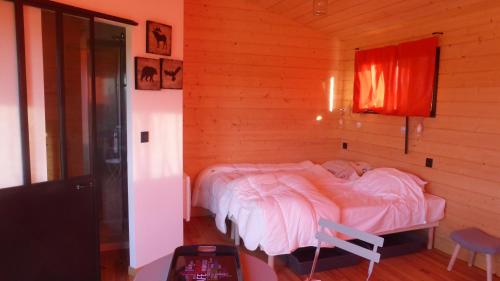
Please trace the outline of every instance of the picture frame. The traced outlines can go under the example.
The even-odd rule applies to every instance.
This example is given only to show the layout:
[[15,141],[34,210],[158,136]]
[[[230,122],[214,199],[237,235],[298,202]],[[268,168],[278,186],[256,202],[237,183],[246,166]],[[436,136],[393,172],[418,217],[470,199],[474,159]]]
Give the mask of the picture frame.
[[161,67],[160,60],[156,59],[141,57],[135,57],[135,89],[140,90],[161,90]]
[[184,70],[183,65],[183,61],[179,60],[171,59],[161,59],[161,89],[183,89],[183,74]]
[[146,52],[149,53],[166,56],[171,56],[172,42],[172,26],[151,21],[146,21]]

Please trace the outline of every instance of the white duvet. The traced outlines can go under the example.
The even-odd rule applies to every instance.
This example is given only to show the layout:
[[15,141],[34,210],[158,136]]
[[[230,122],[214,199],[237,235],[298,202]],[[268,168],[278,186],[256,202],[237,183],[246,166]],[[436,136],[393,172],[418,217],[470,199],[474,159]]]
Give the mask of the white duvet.
[[321,217],[371,233],[380,233],[425,223],[426,207],[421,185],[414,177],[394,169],[376,169],[368,172],[357,180],[348,181],[337,178],[321,166],[308,161],[294,164],[281,164],[253,165],[249,164],[229,165],[218,165],[207,168],[198,177],[193,190],[193,205],[206,208],[215,214],[217,229],[226,234],[226,217],[237,222],[239,233],[248,249],[254,251],[258,246],[269,255],[288,254],[300,247],[315,246],[317,242],[315,235],[318,230],[318,221]]

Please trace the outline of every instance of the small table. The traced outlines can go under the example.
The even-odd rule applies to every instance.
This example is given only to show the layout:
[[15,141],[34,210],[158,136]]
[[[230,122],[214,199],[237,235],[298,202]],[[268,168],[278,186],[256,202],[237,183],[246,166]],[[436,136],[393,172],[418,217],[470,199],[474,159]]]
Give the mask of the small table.
[[464,229],[458,230],[451,232],[451,239],[457,243],[451,259],[448,266],[448,271],[451,271],[461,248],[464,247],[470,251],[469,261],[468,265],[471,266],[474,264],[475,256],[477,252],[482,253],[486,255],[487,273],[487,281],[493,280],[493,257],[500,252],[500,238],[495,237],[484,232],[477,228],[471,227]]
[[[278,280],[275,272],[266,263],[255,257],[244,253],[240,253],[240,257],[244,281],[276,281]],[[166,281],[168,276],[171,261],[173,254],[169,254],[139,269],[133,281]]]

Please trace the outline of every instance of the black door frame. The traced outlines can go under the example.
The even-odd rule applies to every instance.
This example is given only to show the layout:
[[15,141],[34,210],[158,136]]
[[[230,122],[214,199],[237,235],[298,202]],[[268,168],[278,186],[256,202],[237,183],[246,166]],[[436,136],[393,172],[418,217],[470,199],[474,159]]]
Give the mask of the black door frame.
[[[95,175],[96,135],[96,105],[95,60],[95,46],[94,27],[95,19],[99,18],[128,25],[137,26],[137,22],[127,19],[85,9],[48,0],[6,0],[14,3],[15,21],[16,45],[17,50],[19,113],[20,127],[22,167],[23,173],[23,184],[20,186],[15,186],[8,188],[5,192],[11,193],[23,190],[26,188],[35,188],[41,184],[46,184],[51,182],[39,183],[32,183],[31,178],[31,164],[29,144],[29,135],[28,112],[27,89],[26,73],[27,69],[25,51],[24,6],[31,6],[52,11],[56,13],[56,65],[57,71],[56,75],[58,104],[59,122],[60,131],[59,138],[61,150],[61,165],[60,169],[61,173],[61,181],[68,180],[67,171],[67,164],[65,146],[65,118],[64,89],[63,48],[62,18],[63,14],[85,18],[89,20],[89,24],[90,32],[89,36],[91,93],[88,103],[91,110],[89,117],[90,119],[90,177]],[[93,220],[95,223],[95,241],[96,269],[99,274],[99,223],[96,213],[96,189],[93,187],[92,201],[93,211]],[[54,181],[55,185],[60,181]]]
[[[128,183],[128,163],[127,159],[128,155],[127,144],[128,146],[127,137],[128,132],[127,127],[128,126],[127,119],[127,106],[126,89],[127,85],[126,81],[127,73],[126,46],[126,35],[124,34],[120,41],[120,65],[119,74],[120,78],[119,89],[120,102],[119,100],[120,114],[120,126],[119,135],[120,149],[119,153],[122,160],[121,169],[121,178],[122,182],[121,187],[123,191],[122,200],[126,199],[127,203],[122,206],[123,215],[126,216],[122,223],[122,227],[129,227],[129,220]],[[128,233],[129,241],[130,239],[130,233]]]
[[[29,138],[27,92],[25,47],[24,14],[24,6],[31,6],[53,11],[57,14],[58,21],[60,21],[60,15],[64,14],[81,17],[89,19],[90,25],[90,45],[91,77],[92,81],[91,88],[91,101],[92,111],[94,111],[95,103],[95,89],[94,50],[94,24],[95,18],[100,18],[116,22],[134,26],[139,25],[135,21],[85,9],[48,0],[6,0],[14,3],[15,13],[15,22],[18,74],[20,123],[21,131],[21,139],[23,178],[23,186],[31,186],[31,162],[29,150]],[[62,53],[62,37],[57,39],[57,58],[58,77],[57,81],[58,95],[62,94],[63,84]],[[64,155],[61,155],[62,174],[63,179],[65,179],[65,164]],[[95,138],[95,112],[93,112],[91,134]],[[59,97],[59,102],[58,109],[60,114],[64,112],[64,104]],[[62,29],[62,23],[57,25],[57,29]],[[65,122],[62,118],[60,121]],[[61,129],[64,129],[64,125]]]

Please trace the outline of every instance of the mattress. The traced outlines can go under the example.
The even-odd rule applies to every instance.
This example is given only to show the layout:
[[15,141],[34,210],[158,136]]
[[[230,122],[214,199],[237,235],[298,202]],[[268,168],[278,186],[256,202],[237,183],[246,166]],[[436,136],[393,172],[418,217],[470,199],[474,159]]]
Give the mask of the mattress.
[[442,198],[425,192],[424,196],[427,204],[426,215],[427,221],[428,223],[435,222],[436,222],[444,218],[445,207],[446,201]]
[[[394,221],[397,220],[390,211],[392,206],[382,207],[384,203],[378,202],[378,200],[370,198],[364,198],[360,201],[358,197],[352,200],[348,197],[342,197],[342,199],[335,200],[340,210],[340,223],[350,227],[371,233],[385,233],[402,228],[410,228],[419,224],[407,224]],[[425,221],[422,221],[421,224],[427,224],[439,221],[444,217],[445,200],[437,196],[426,193],[424,193],[425,207]]]

